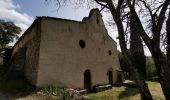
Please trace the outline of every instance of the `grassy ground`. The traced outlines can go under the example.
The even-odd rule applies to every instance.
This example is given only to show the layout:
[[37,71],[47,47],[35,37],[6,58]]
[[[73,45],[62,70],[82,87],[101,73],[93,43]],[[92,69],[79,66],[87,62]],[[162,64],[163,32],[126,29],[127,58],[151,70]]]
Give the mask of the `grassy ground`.
[[[141,100],[140,95],[138,90],[133,88],[119,87],[113,87],[113,89],[97,93],[91,93],[86,95],[92,98],[92,100]],[[152,95],[154,99],[155,100],[165,100],[165,98],[164,97],[159,83],[155,82],[147,82]]]
[[0,100],[59,100],[55,98],[58,98],[54,96],[46,93],[45,92],[33,89],[27,82],[26,80],[21,77],[16,77],[18,78],[13,78],[2,80],[0,80]]
[[[1,95],[5,96],[12,97],[12,100],[57,100],[56,96],[53,96],[49,94],[43,92],[37,91],[33,90],[35,91],[30,90],[28,86],[26,85],[27,83],[21,79],[19,78],[16,80],[17,79],[13,80],[12,79],[4,81],[0,81],[0,100],[2,99],[1,96]],[[134,88],[118,87],[112,87],[114,88],[106,91],[105,91],[97,93],[92,93],[86,95],[93,99],[91,100],[140,100],[140,95],[138,90]],[[154,99],[155,100],[165,100],[159,83],[155,82],[147,82],[152,95]],[[9,98],[5,100],[10,100]],[[10,93],[10,94],[8,93],[9,91]],[[11,94],[12,92],[12,96]]]

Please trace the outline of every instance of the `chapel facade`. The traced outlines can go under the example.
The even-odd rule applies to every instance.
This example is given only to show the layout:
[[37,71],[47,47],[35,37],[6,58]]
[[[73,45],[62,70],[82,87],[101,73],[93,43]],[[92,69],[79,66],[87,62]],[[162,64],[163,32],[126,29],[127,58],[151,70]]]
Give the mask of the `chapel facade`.
[[19,73],[23,74],[31,84],[37,87],[40,87],[51,84],[55,84],[61,86],[70,87],[76,89],[84,89],[82,88],[90,89],[94,86],[106,84],[114,84],[118,79],[118,72],[120,68],[116,43],[108,34],[103,22],[102,17],[98,9],[92,9],[88,17],[84,17],[82,21],[77,21],[57,18],[49,17],[37,17],[33,23],[25,32],[14,46],[12,52],[11,65],[14,70]]

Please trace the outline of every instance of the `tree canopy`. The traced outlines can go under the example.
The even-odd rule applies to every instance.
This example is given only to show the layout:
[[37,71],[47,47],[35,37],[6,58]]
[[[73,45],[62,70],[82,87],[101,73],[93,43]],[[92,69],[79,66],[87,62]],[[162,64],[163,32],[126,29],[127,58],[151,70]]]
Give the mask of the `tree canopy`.
[[15,25],[13,22],[9,21],[0,20],[0,56],[4,56],[3,53],[8,46],[9,43],[15,41],[13,40],[18,38],[18,34],[21,32],[21,28]]

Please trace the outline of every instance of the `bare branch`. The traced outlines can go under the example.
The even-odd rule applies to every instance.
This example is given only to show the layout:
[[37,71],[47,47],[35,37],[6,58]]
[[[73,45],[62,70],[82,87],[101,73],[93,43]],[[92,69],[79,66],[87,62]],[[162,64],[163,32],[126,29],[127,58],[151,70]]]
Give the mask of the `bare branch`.
[[122,5],[124,1],[125,0],[118,0],[118,5],[116,9],[116,10],[120,10]]
[[[95,0],[97,4],[98,4],[104,7],[103,9],[106,8],[108,8],[107,2],[104,0]],[[105,3],[105,4],[104,5],[104,3]]]
[[121,17],[122,22],[126,17],[127,19],[130,14],[129,12],[125,14]]
[[150,7],[151,6],[148,6],[144,0],[140,0],[144,5],[147,9],[148,10],[152,20],[152,23],[155,24],[155,17],[152,13],[152,11]]
[[140,30],[139,35],[141,36],[145,43],[151,51],[152,49],[150,42],[152,40],[150,38],[146,33],[139,18],[136,12],[134,7],[131,5],[130,0],[127,0],[127,3],[130,9],[131,15],[132,13],[135,18],[137,24],[138,22],[138,27]]
[[159,33],[159,35],[162,27],[162,25],[165,19],[165,14],[167,9],[169,5],[170,0],[166,0],[164,3],[162,8],[158,17],[158,21],[157,26]]
[[156,10],[154,13],[154,15],[158,12],[163,5],[162,3],[160,6],[154,9],[153,10],[157,9]]

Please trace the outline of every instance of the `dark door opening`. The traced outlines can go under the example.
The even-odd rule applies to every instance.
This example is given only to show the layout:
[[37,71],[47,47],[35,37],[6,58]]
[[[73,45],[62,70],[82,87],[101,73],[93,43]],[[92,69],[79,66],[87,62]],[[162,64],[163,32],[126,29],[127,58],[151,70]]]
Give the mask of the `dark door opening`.
[[84,73],[84,88],[88,90],[86,91],[91,91],[91,75],[90,70],[86,70]]
[[108,71],[107,75],[108,73],[108,76],[109,84],[113,85],[113,75],[111,70],[109,71]]

